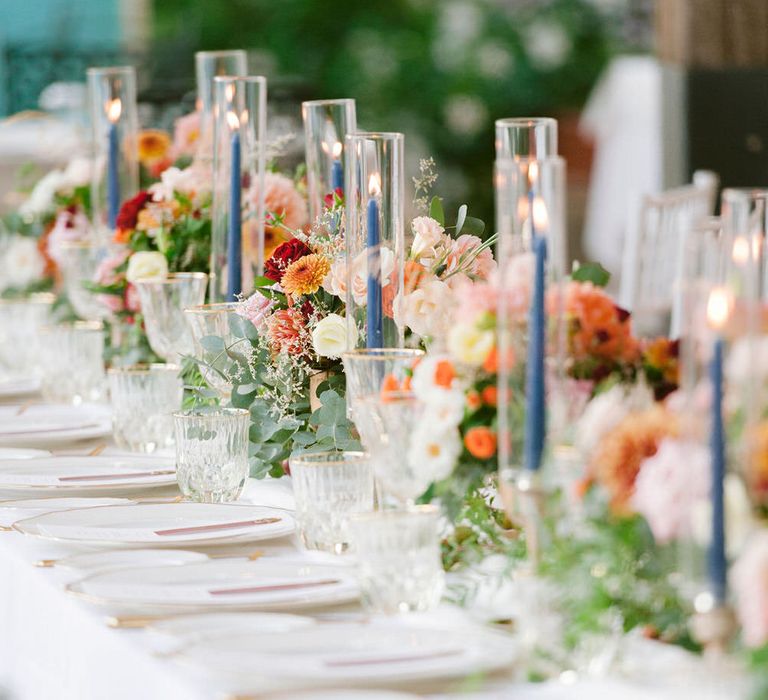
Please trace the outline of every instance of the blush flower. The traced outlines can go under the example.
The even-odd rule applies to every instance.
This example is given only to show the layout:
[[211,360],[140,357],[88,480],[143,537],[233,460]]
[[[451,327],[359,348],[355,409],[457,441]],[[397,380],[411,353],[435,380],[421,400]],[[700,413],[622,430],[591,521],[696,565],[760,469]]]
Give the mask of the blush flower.
[[201,120],[201,115],[199,111],[195,111],[176,119],[174,126],[174,134],[172,150],[173,160],[183,157],[193,157],[200,138]]
[[[274,224],[274,218],[279,217],[285,227],[294,231],[302,229],[308,222],[308,213],[306,201],[297,190],[292,179],[277,173],[267,172],[264,177],[264,202],[265,210],[268,214],[265,229],[265,257],[269,257],[278,245],[284,241],[284,235],[281,228]],[[249,189],[248,197],[253,206],[257,203],[259,194],[258,189],[258,182],[255,181]]]
[[305,256],[292,263],[286,268],[281,281],[281,285],[287,294],[295,296],[313,294],[320,288],[331,267],[330,261],[323,255],[314,253]]
[[457,239],[453,240],[446,261],[446,271],[450,273],[461,271],[485,281],[496,268],[491,249],[487,247],[478,253],[477,249],[481,247],[483,242],[479,237],[468,234],[462,234]]
[[237,310],[238,314],[252,323],[256,329],[261,329],[269,315],[275,302],[270,298],[257,291],[241,303]]
[[768,643],[768,531],[763,530],[753,535],[733,568],[731,579],[737,603],[736,610],[742,629],[743,640],[747,646],[755,648]]
[[416,258],[433,255],[436,246],[443,241],[444,227],[440,225],[438,221],[430,217],[424,216],[414,218],[410,226],[414,234],[414,238],[411,249],[411,257]]

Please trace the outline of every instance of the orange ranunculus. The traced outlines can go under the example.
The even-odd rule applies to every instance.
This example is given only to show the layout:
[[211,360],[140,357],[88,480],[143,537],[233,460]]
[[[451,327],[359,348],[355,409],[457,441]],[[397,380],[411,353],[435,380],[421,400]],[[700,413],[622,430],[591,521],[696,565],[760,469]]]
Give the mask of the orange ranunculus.
[[466,404],[468,408],[472,411],[478,410],[482,404],[482,400],[480,394],[474,390],[470,390],[466,396]]
[[381,400],[385,402],[392,401],[395,395],[399,394],[401,390],[400,384],[397,378],[393,374],[388,374],[383,380],[380,393],[381,395]]
[[478,459],[489,459],[495,455],[497,446],[497,439],[495,433],[487,427],[481,426],[477,426],[469,429],[465,435],[464,440],[464,444],[466,448],[472,456]]
[[439,360],[436,364],[434,380],[436,385],[448,389],[451,387],[452,383],[456,376],[455,370],[452,363],[447,360]]
[[150,169],[158,163],[166,161],[170,163],[171,138],[165,131],[154,129],[147,129],[140,132],[138,138],[138,155],[140,163]]
[[482,390],[481,394],[482,400],[486,405],[494,407],[498,405],[498,391],[496,385],[488,385]]
[[494,346],[490,351],[487,356],[483,363],[482,367],[484,371],[491,374],[495,374],[498,370],[498,349]]
[[412,391],[412,375],[408,375],[403,379],[402,386],[402,392],[408,392]]

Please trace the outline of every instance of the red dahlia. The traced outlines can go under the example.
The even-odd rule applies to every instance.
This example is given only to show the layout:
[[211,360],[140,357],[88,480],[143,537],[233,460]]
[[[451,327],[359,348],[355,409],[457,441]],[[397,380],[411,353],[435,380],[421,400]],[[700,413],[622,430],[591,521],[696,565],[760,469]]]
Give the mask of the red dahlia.
[[146,203],[151,197],[150,192],[143,190],[132,198],[123,203],[116,219],[116,228],[122,230],[131,230],[135,228],[139,212],[143,209]]
[[274,251],[272,256],[265,262],[265,276],[270,279],[276,282],[281,282],[284,273],[287,267],[292,263],[301,258],[311,254],[312,250],[302,241],[297,238],[292,239],[279,245]]

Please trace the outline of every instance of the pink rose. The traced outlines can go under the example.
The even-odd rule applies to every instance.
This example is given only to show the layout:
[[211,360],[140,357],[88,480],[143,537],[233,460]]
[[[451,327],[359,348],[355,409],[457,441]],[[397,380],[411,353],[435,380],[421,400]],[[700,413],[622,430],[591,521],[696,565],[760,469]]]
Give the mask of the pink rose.
[[479,253],[474,253],[483,243],[479,237],[468,234],[462,234],[457,239],[452,241],[450,251],[446,260],[447,272],[452,272],[456,270],[461,270],[468,274],[484,280],[497,268],[490,248],[485,248]]
[[425,216],[414,218],[411,225],[414,235],[414,239],[411,250],[411,257],[418,258],[425,256],[429,257],[433,254],[436,247],[443,239],[444,229],[436,220]]
[[768,531],[762,530],[753,535],[732,570],[731,581],[737,604],[737,615],[742,627],[743,642],[750,647],[760,647],[768,642]]
[[274,305],[273,300],[257,291],[239,305],[238,310],[238,314],[252,323],[254,327],[260,330],[268,317]]

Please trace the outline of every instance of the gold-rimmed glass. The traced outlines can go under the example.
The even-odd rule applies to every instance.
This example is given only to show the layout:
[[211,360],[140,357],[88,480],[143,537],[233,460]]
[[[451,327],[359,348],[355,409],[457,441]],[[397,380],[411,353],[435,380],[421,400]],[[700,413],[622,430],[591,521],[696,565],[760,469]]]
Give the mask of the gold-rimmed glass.
[[194,355],[200,366],[200,371],[210,388],[217,392],[221,399],[226,399],[231,394],[233,377],[238,361],[245,362],[244,349],[239,347],[239,343],[247,343],[247,341],[236,336],[232,328],[232,318],[238,316],[239,302],[225,302],[194,306],[184,310],[191,331]]
[[188,308],[198,306],[204,303],[208,275],[201,272],[188,272],[186,273],[172,273],[163,278],[155,279],[140,279],[134,283],[139,296],[149,342],[152,348],[157,354],[168,362],[178,362],[181,356],[190,355],[195,351],[189,325],[183,311]]

